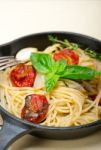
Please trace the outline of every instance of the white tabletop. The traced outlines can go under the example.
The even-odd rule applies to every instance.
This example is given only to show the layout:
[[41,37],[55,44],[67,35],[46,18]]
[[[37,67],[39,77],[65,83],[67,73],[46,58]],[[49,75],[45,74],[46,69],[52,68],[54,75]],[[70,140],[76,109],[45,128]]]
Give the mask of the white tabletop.
[[[22,36],[34,33],[48,31],[71,31],[81,33],[95,37],[101,40],[101,0],[0,0],[0,45],[7,42]],[[53,141],[55,140],[38,139],[29,135],[27,135],[20,139],[15,143],[14,143],[10,149],[13,150],[46,150],[96,150],[100,150],[101,148],[101,131],[85,138],[77,140]]]
[[56,140],[49,140],[36,138],[29,135],[26,136],[20,139],[15,143],[12,146],[9,150],[101,150],[101,131],[99,132],[94,134],[90,136],[84,138],[73,140],[64,140],[60,141]]

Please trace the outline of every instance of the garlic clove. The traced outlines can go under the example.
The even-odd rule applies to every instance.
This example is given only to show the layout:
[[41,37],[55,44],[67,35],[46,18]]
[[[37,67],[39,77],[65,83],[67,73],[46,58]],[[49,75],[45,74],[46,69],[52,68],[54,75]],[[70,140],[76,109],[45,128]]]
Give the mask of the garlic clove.
[[36,52],[39,50],[36,48],[30,47],[26,47],[28,48],[24,48],[19,51],[18,52],[16,55],[16,60],[21,61],[28,61],[30,58],[31,53]]

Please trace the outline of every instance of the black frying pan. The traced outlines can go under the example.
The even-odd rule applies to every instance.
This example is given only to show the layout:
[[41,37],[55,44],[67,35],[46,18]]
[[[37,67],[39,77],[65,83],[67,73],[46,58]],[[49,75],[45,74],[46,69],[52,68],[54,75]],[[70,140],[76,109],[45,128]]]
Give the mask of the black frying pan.
[[[1,107],[0,108],[0,112],[4,120],[4,124],[2,129],[0,132],[0,150],[4,150],[10,146],[13,142],[22,136],[29,133],[35,136],[52,139],[71,139],[83,137],[88,135],[98,130],[99,129],[101,129],[101,120],[88,124],[80,126],[74,127],[67,127],[59,128],[53,127],[43,126],[36,124],[34,124],[21,120],[9,113]],[[101,41],[98,40],[87,36],[75,33],[67,32],[47,32],[45,33],[40,33],[27,36],[23,37],[9,43],[0,46],[0,56],[9,55],[15,55],[17,51],[18,51],[23,48],[28,47],[36,47],[40,50],[42,50],[46,47],[51,44],[48,39],[48,35],[50,34],[57,37],[62,40],[66,37],[69,41],[81,44],[83,47],[84,48],[88,47],[97,51],[97,52],[101,52]]]

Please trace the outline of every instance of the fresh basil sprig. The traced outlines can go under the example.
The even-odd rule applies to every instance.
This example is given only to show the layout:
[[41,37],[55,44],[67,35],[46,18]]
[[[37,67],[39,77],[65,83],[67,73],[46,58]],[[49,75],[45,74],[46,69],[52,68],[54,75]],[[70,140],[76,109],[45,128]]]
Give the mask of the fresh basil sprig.
[[40,73],[45,74],[45,83],[46,91],[49,92],[53,89],[57,82],[60,78],[66,78],[76,80],[92,80],[96,75],[101,74],[101,72],[97,72],[96,70],[91,69],[87,67],[80,66],[74,65],[67,65],[67,62],[66,61],[62,59],[56,62],[53,59],[51,55],[43,53],[32,53],[30,59],[34,68]]

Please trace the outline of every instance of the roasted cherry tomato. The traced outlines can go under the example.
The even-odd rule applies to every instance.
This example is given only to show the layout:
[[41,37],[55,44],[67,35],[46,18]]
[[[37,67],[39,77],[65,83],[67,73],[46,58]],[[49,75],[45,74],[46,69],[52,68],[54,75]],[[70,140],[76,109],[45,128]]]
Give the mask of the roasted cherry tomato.
[[67,64],[73,65],[74,64],[78,64],[79,60],[79,58],[78,54],[77,54],[72,50],[66,49],[64,49],[59,52],[54,53],[53,57],[55,61],[57,61],[61,59],[65,59],[67,62]]
[[10,78],[12,82],[13,85],[19,87],[29,87],[33,86],[34,81],[36,76],[36,72],[34,68],[30,65],[20,64],[19,64],[11,71],[10,76]]
[[48,110],[48,102],[45,96],[44,95],[32,94],[33,95],[28,95],[25,99],[25,105],[22,110],[21,114],[21,118],[30,122],[35,123],[39,123],[43,121],[46,117]]

